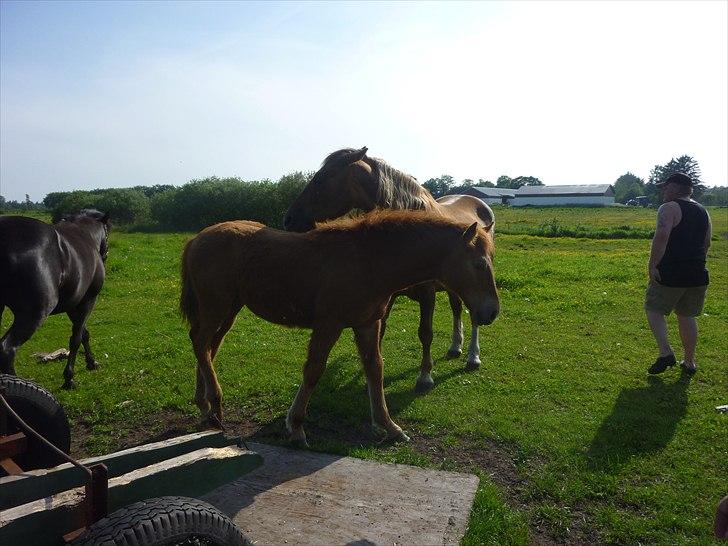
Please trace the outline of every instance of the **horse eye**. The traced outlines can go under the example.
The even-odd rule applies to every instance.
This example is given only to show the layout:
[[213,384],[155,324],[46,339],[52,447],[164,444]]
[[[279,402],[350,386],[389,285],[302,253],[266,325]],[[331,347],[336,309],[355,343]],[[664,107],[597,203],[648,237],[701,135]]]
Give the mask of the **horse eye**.
[[487,265],[485,260],[480,260],[475,263],[475,268],[482,271],[486,270],[487,266]]

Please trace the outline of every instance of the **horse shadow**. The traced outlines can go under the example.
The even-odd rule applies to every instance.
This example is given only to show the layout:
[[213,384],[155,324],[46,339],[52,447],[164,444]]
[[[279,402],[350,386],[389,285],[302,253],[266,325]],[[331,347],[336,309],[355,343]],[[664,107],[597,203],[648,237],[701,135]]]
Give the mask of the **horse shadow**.
[[590,469],[597,470],[616,471],[633,457],[662,450],[669,444],[675,433],[678,424],[686,414],[688,401],[687,390],[692,376],[684,372],[675,383],[666,383],[661,377],[649,376],[647,386],[624,389],[620,392],[610,415],[605,418],[593,439],[586,453],[587,464]]
[[[327,369],[318,384],[310,402],[304,426],[309,441],[314,449],[345,453],[346,449],[340,446],[387,447],[391,444],[382,441],[382,434],[374,430],[371,424],[369,399],[363,371],[359,368],[356,373],[349,374],[342,383],[340,370],[348,364],[349,360],[344,357],[333,359],[327,363]],[[419,373],[419,365],[394,373],[384,373],[387,406],[391,416],[395,418],[417,399],[428,395],[415,392],[414,386]],[[265,423],[248,440],[288,446],[285,416],[281,416]],[[433,373],[435,381],[434,390],[456,377],[470,372],[464,366]],[[404,380],[405,384],[393,389],[387,386]],[[399,423],[404,429],[408,429],[405,423]]]

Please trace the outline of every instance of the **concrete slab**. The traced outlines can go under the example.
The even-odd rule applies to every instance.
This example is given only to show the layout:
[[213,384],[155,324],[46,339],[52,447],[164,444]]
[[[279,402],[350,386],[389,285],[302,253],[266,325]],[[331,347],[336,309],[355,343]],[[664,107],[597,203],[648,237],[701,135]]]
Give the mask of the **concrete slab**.
[[231,517],[256,545],[346,545],[350,546],[458,544],[464,534],[479,479],[474,475],[423,469],[404,465],[385,464],[352,458],[289,449],[261,444],[251,444],[249,448],[263,456],[263,465],[233,482],[216,489],[203,498]]

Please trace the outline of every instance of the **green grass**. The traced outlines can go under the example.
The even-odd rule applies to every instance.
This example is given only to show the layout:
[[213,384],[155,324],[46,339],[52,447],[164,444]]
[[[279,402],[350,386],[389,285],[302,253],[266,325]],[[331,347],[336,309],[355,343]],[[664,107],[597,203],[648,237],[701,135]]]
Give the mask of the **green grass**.
[[[517,235],[530,235],[546,237],[570,237],[600,239],[649,239],[654,235],[655,219],[655,209],[617,206],[607,208],[595,207],[515,207],[493,206],[496,217],[496,232]],[[728,208],[708,207],[713,216],[728,217]]]
[[[715,505],[728,491],[728,417],[713,408],[728,401],[728,248],[728,209],[711,209],[716,236],[708,258],[712,281],[701,325],[697,375],[689,382],[674,369],[651,381],[645,373],[656,352],[642,309],[650,240],[550,238],[508,234],[509,226],[535,227],[555,216],[565,225],[582,225],[600,229],[629,225],[648,228],[654,221],[654,209],[498,209],[496,275],[501,294],[502,314],[492,326],[481,328],[482,368],[477,373],[463,373],[463,361],[436,360],[434,389],[424,397],[412,394],[421,356],[417,335],[418,307],[402,299],[393,311],[383,345],[387,401],[394,419],[414,436],[413,444],[382,447],[363,437],[361,442],[341,439],[368,430],[369,408],[352,335],[345,333],[330,356],[328,368],[313,397],[307,421],[311,448],[379,460],[477,472],[481,479],[464,544],[525,544],[535,541],[593,542],[627,544],[710,544]],[[124,446],[133,438],[150,438],[161,432],[168,415],[194,425],[194,364],[186,331],[177,314],[179,252],[190,234],[112,233],[107,282],[88,326],[101,369],[94,373],[77,364],[77,391],[60,391],[62,363],[38,364],[29,354],[66,346],[70,328],[66,317],[52,317],[20,351],[15,365],[20,374],[38,381],[58,395],[77,427],[91,431],[81,451],[94,455]],[[243,311],[215,362],[229,415],[254,420],[277,431],[300,382],[308,332],[270,325]],[[449,344],[451,315],[444,296],[439,296],[435,319],[434,355],[443,355]],[[669,331],[676,348],[679,344],[673,319]],[[505,468],[511,468],[517,479],[508,484]],[[486,455],[497,458],[504,466],[488,464]],[[439,452],[421,447],[438,444]]]

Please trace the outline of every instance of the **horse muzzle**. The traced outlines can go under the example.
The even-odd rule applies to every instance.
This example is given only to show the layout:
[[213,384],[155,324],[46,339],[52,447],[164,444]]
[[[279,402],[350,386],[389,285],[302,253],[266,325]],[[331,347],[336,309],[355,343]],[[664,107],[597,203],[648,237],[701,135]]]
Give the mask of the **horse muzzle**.
[[286,231],[297,232],[305,232],[309,231],[314,228],[315,224],[312,220],[292,215],[290,213],[285,216],[283,226]]
[[489,325],[493,323],[497,317],[499,313],[499,308],[493,309],[484,309],[478,310],[475,314],[475,323],[479,326]]

